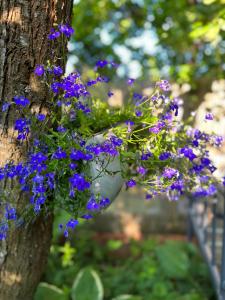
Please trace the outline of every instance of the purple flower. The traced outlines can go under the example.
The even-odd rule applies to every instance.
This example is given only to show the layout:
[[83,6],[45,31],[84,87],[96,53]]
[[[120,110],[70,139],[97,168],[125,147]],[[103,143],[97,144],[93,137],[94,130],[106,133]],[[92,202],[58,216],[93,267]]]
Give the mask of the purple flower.
[[158,123],[149,129],[149,131],[155,134],[158,134],[165,126],[165,122],[161,122],[159,121]]
[[118,147],[122,145],[123,144],[123,140],[113,135],[110,137],[110,141],[111,141],[113,145],[117,147],[118,145]]
[[53,30],[55,29],[51,29],[51,31],[49,32],[52,32],[48,35],[48,39],[51,40],[57,39],[60,35],[60,32],[58,31]]
[[126,182],[126,186],[130,188],[136,186],[136,181],[133,179],[131,179]]
[[66,227],[69,228],[73,229],[80,223],[78,221],[74,219],[70,219],[66,224]]
[[59,66],[54,66],[53,68],[53,72],[55,76],[61,76],[63,73],[63,69]]
[[8,220],[16,220],[17,216],[16,215],[16,209],[12,207],[9,205],[6,206],[5,214],[5,218]]
[[7,111],[10,106],[10,103],[6,102],[5,101],[2,105],[2,112],[3,112]]
[[29,105],[30,101],[26,98],[24,96],[20,96],[19,98],[19,96],[15,96],[13,99],[16,105],[25,107],[25,106]]
[[106,76],[98,76],[97,78],[97,82],[103,82],[107,83],[111,80]]
[[80,150],[78,150],[72,149],[70,156],[70,159],[75,160],[81,160],[85,159],[85,154]]
[[44,121],[46,117],[47,116],[43,114],[38,114],[36,117],[40,122]]
[[136,79],[130,78],[127,80],[127,84],[131,86],[134,84],[135,80]]
[[79,174],[75,174],[71,177],[70,177],[69,181],[70,181],[71,186],[79,191],[83,191],[90,188],[90,183],[86,181],[83,175]]
[[57,82],[53,82],[51,85],[51,89],[54,93],[58,93],[60,88],[61,88],[61,83]]
[[91,80],[87,82],[87,86],[91,86],[96,84],[98,82],[95,80]]
[[180,192],[181,193],[183,193],[184,187],[184,181],[182,180],[178,180],[174,182],[170,187],[171,190],[176,190]]
[[94,197],[92,195],[87,203],[86,208],[86,209],[90,211],[98,211],[100,209],[100,205],[96,202]]
[[61,149],[63,148],[59,147],[58,150],[53,153],[52,158],[53,159],[65,159],[67,156],[66,152]]
[[213,120],[214,119],[214,115],[211,113],[207,113],[205,116],[205,120]]
[[69,166],[69,167],[71,170],[75,170],[78,166],[78,165],[74,163],[70,163]]
[[137,172],[142,175],[144,175],[148,172],[147,171],[144,167],[140,166],[137,167]]
[[162,176],[169,179],[173,179],[171,178],[176,177],[179,175],[179,171],[175,169],[171,168],[167,167],[169,168],[165,168],[163,172]]
[[152,199],[153,197],[153,195],[148,193],[147,195],[146,193],[145,199],[148,200]]
[[137,111],[136,109],[135,114],[137,117],[141,117],[142,115],[142,111],[138,110]]
[[81,218],[88,220],[93,218],[93,216],[89,214],[84,214],[86,215],[81,216]]
[[225,187],[225,175],[222,179],[222,183]]
[[36,174],[32,179],[33,182],[38,183],[38,184],[43,183],[44,179],[44,176],[40,175],[41,174]]
[[142,153],[141,158],[141,160],[145,161],[149,159],[149,158],[153,156],[153,154],[149,151],[146,153]]
[[157,86],[162,90],[166,92],[169,91],[170,91],[171,87],[168,81],[169,80],[162,80],[158,82],[157,81],[156,86]]
[[74,33],[74,29],[68,25],[63,24],[58,26],[61,33],[62,33],[68,38],[70,38]]
[[61,125],[60,124],[57,128],[57,131],[63,133],[64,133],[68,130],[66,128]]
[[128,120],[125,122],[128,126],[127,132],[130,133],[132,131],[131,127],[135,124],[133,123],[135,122]]
[[112,97],[114,94],[112,91],[108,91],[108,97]]
[[106,60],[99,60],[98,62],[97,60],[96,67],[99,68],[104,68],[108,63],[108,61]]
[[44,66],[42,65],[37,65],[34,71],[34,74],[37,76],[43,76],[43,75],[45,72]]
[[102,198],[99,203],[99,204],[101,208],[105,208],[110,205],[110,200],[107,198]]
[[163,161],[164,160],[166,160],[170,158],[171,157],[171,153],[169,152],[164,152],[159,155],[159,159]]
[[180,153],[184,155],[185,157],[189,158],[190,161],[194,160],[197,156],[194,154],[192,149],[187,147],[187,146],[180,149]]
[[14,129],[18,131],[18,135],[17,139],[22,140],[24,140],[27,136],[30,130],[30,120],[26,118],[20,118],[22,119],[18,119],[15,121],[15,125]]

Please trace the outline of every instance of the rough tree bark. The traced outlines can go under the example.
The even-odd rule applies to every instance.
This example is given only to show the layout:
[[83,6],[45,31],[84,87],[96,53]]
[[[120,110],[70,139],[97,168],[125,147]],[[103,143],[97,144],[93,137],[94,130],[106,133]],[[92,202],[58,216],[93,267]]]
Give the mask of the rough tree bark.
[[[0,0],[0,167],[4,165],[8,159],[13,159],[17,161],[23,157],[26,151],[21,151],[15,139],[16,134],[13,131],[13,125],[15,118],[15,113],[11,108],[4,116],[1,112],[1,105],[3,101],[11,101],[15,95],[23,95],[32,101],[34,105],[44,103],[48,95],[47,91],[37,80],[32,73],[36,64],[42,64],[48,59],[51,53],[47,38],[47,35],[54,23],[70,23],[72,8],[72,0]],[[10,230],[10,234],[6,241],[0,243],[0,300],[31,300],[45,266],[51,240],[52,224],[53,217],[50,215],[46,218],[41,217],[29,226],[14,230]],[[15,191],[13,200],[14,206],[21,206],[26,204],[26,199]],[[62,44],[56,51],[59,55],[63,49]],[[0,191],[5,188],[1,182]],[[12,184],[11,189],[15,188]]]

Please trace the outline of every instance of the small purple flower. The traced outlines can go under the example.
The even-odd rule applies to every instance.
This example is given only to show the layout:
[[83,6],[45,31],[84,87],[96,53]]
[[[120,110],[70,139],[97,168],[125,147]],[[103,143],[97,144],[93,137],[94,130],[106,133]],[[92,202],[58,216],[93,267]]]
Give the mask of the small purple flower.
[[38,114],[36,117],[38,120],[39,121],[41,122],[45,120],[46,116],[47,115],[42,114]]
[[105,208],[110,205],[110,200],[107,198],[102,198],[99,203],[99,204],[101,208]]
[[59,38],[60,34],[60,32],[58,31],[53,30],[55,29],[51,29],[50,34],[48,36],[49,41],[50,40],[54,40],[58,38]]
[[149,131],[155,134],[158,134],[165,126],[165,122],[158,122],[158,123],[149,129]]
[[112,91],[108,91],[108,97],[112,97],[114,94]]
[[69,167],[71,170],[75,170],[78,166],[78,165],[74,163],[70,163],[69,166]]
[[126,186],[130,188],[136,186],[136,181],[133,179],[131,179],[126,182]]
[[163,172],[162,176],[169,179],[173,179],[171,178],[176,177],[179,175],[179,171],[175,169],[171,168],[167,167],[169,168],[165,168]]
[[55,76],[61,76],[63,73],[63,69],[59,66],[54,66],[53,68],[53,72]]
[[66,152],[61,149],[63,148],[59,147],[58,150],[53,153],[52,158],[53,159],[65,159],[67,156]]
[[90,80],[87,82],[87,86],[91,86],[97,84],[97,81],[95,80]]
[[97,60],[96,67],[99,68],[104,68],[108,63],[108,61],[106,60],[99,60],[98,62]]
[[225,175],[222,179],[222,183],[225,187]]
[[61,33],[62,33],[68,38],[70,38],[74,33],[74,29],[68,25],[63,24],[58,26]]
[[147,171],[144,167],[140,166],[137,167],[137,172],[142,175],[144,175],[148,172]]
[[61,86],[62,85],[58,82],[53,82],[51,85],[51,89],[54,93],[58,93]]
[[86,209],[92,211],[98,211],[100,209],[100,205],[97,203],[93,197],[91,197],[86,206]]
[[129,120],[128,120],[125,122],[128,126],[127,132],[130,133],[132,131],[132,127],[134,124],[134,122]]
[[84,214],[86,215],[81,216],[81,218],[88,220],[93,218],[93,216],[89,214]]
[[34,74],[37,76],[43,76],[43,75],[45,72],[44,66],[42,65],[37,65],[34,71]]
[[81,160],[85,159],[85,154],[80,150],[78,150],[72,149],[70,156],[70,159],[75,160]]
[[14,101],[16,105],[25,107],[25,106],[29,105],[30,101],[26,98],[24,96],[20,96],[19,98],[19,96],[15,96],[13,99],[13,101]]
[[137,117],[141,117],[142,115],[142,111],[138,110],[137,111],[136,109],[135,114]]
[[162,90],[166,92],[171,90],[171,87],[168,81],[169,80],[162,80],[158,82],[157,81],[156,86],[157,86]]
[[148,193],[147,195],[146,193],[145,199],[148,200],[152,199],[153,197],[153,195]]
[[7,204],[5,214],[5,218],[8,220],[16,220],[17,216],[16,213],[16,209],[8,205]]
[[90,183],[86,181],[83,175],[79,174],[75,174],[71,177],[70,177],[69,181],[70,181],[71,186],[79,191],[83,191],[90,188]]
[[207,113],[205,116],[205,120],[213,120],[214,119],[214,115],[211,113]]
[[159,159],[163,161],[164,160],[166,160],[170,158],[171,157],[171,153],[169,152],[164,152],[159,155]]
[[135,80],[135,79],[130,78],[127,80],[127,84],[130,86],[132,86],[134,84]]
[[192,149],[186,146],[187,147],[184,147],[180,149],[180,153],[184,155],[185,157],[189,158],[190,161],[193,161],[197,156],[194,154]]
[[10,106],[10,103],[6,102],[5,101],[2,105],[2,112],[3,112],[7,111]]
[[69,228],[73,229],[80,223],[78,221],[74,219],[70,219],[66,224],[66,227]]
[[142,153],[141,158],[142,161],[145,161],[149,159],[149,158],[153,156],[153,154],[149,151],[146,153]]
[[68,130],[66,128],[61,125],[60,124],[57,128],[57,131],[61,133],[64,133]]

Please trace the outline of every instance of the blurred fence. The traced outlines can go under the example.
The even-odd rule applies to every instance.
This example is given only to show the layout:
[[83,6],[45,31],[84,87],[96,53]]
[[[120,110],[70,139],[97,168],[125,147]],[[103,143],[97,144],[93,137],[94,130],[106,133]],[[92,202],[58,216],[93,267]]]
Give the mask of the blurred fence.
[[225,196],[222,192],[219,196],[213,200],[205,200],[205,201],[189,198],[188,221],[188,237],[190,241],[194,235],[196,236],[202,253],[207,264],[209,268],[210,273],[217,295],[218,300],[225,300]]

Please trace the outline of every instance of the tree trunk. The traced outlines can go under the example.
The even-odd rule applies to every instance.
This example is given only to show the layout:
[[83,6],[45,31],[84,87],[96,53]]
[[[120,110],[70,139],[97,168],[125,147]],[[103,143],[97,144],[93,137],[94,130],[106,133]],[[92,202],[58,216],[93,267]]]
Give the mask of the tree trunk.
[[[52,55],[47,36],[54,24],[66,23],[70,23],[72,8],[72,0],[0,0],[0,167],[4,166],[8,159],[14,159],[16,162],[25,156],[25,149],[21,150],[16,141],[13,126],[16,117],[15,112],[11,108],[4,115],[1,111],[1,104],[5,101],[11,101],[14,96],[26,96],[34,104],[44,104],[48,96],[48,92],[35,77],[33,73],[35,65],[44,63]],[[45,266],[50,245],[51,240],[53,216],[50,214],[46,217],[40,216],[37,220],[28,226],[22,226],[15,230],[11,229],[8,238],[4,241],[0,242],[0,300],[31,300]],[[24,199],[24,195],[20,195],[16,190],[16,184],[13,183],[11,190],[15,189],[14,195],[10,200],[14,206],[20,209],[29,199]],[[61,52],[66,45],[61,45],[53,51],[60,56]],[[0,187],[0,192],[5,188],[1,182]],[[0,214],[1,212],[1,202],[0,204]],[[8,182],[6,185],[12,184]]]

